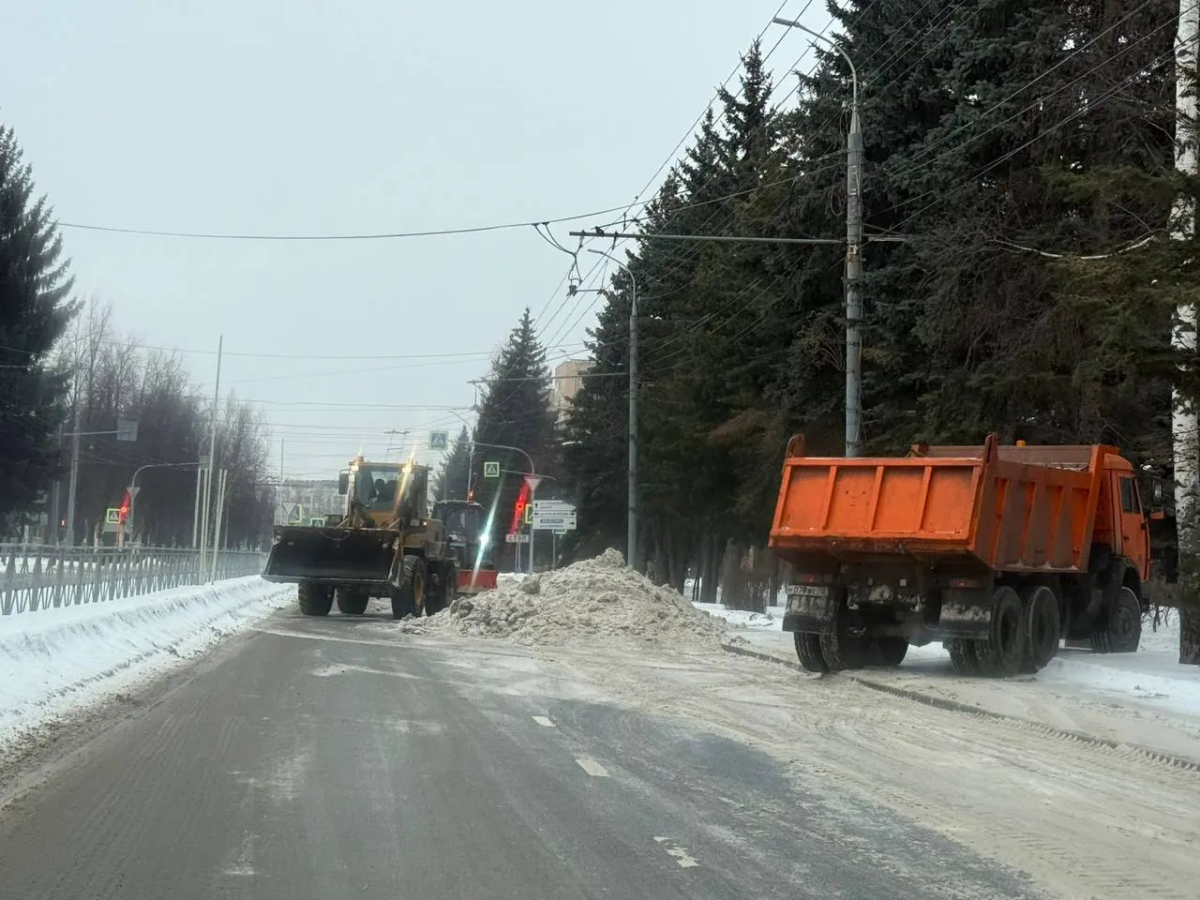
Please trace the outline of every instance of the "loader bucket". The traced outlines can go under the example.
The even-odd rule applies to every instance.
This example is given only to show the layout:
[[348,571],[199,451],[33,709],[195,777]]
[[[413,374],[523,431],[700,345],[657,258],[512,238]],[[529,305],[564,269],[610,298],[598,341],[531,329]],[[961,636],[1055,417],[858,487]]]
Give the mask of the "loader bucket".
[[338,529],[326,527],[294,526],[276,526],[273,545],[264,568],[263,577],[266,581],[291,583],[305,581],[345,585],[387,585],[395,554],[396,532],[378,529]]
[[474,594],[482,591],[495,589],[497,580],[497,573],[495,569],[486,570],[482,569],[475,573],[470,569],[458,571],[458,579],[457,592],[461,594]]

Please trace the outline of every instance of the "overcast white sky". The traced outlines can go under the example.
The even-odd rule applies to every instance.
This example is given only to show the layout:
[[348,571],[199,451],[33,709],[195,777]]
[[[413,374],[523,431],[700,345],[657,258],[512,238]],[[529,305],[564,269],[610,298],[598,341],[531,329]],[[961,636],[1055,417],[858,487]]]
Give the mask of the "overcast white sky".
[[[257,234],[327,234],[428,230],[550,219],[629,203],[705,106],[744,50],[780,8],[780,0],[611,0],[602,3],[363,0],[339,3],[312,0],[47,0],[2,5],[6,45],[0,57],[0,121],[14,126],[38,181],[63,222],[142,229]],[[430,427],[457,428],[452,406],[469,419],[474,394],[468,380],[487,375],[488,359],[528,304],[542,319],[552,358],[579,354],[595,293],[575,302],[556,290],[570,260],[527,228],[474,235],[352,242],[213,241],[65,230],[79,295],[113,304],[118,326],[148,345],[180,349],[197,380],[212,388],[218,336],[225,339],[223,383],[262,406],[272,424],[275,467],[282,439],[288,476],[329,477],[359,448],[377,456],[399,442],[384,431],[409,429],[424,442]],[[787,33],[768,63],[780,78],[809,47],[803,34],[770,26],[765,48]],[[828,23],[823,0],[789,0],[781,12],[819,30]]]

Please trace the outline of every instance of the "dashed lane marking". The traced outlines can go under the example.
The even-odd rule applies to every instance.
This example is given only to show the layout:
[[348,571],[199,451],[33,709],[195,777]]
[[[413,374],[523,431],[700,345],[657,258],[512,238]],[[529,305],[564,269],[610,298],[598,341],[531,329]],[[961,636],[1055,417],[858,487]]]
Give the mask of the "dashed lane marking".
[[677,844],[672,838],[664,836],[655,836],[654,840],[664,847],[665,851],[674,859],[679,867],[684,868],[697,867],[700,863],[691,855],[687,849]]
[[599,763],[591,758],[583,757],[576,760],[577,764],[586,772],[593,777],[609,777],[607,770]]

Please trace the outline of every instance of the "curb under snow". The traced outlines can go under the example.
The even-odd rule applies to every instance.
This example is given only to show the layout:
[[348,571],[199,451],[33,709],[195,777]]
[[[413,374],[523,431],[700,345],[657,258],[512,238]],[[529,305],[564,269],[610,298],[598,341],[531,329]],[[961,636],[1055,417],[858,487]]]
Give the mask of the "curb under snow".
[[295,588],[266,583],[257,575],[202,586],[189,586],[155,593],[0,620],[0,672],[4,673],[4,686],[0,694],[0,745],[76,709],[90,705],[126,687],[164,672],[182,660],[201,654],[224,638],[292,600]]

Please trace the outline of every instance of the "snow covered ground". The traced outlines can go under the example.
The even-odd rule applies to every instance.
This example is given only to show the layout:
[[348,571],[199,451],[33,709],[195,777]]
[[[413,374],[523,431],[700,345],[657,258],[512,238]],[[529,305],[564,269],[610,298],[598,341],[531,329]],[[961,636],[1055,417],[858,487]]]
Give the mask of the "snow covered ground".
[[[1063,648],[1049,666],[1038,674],[1000,681],[962,678],[953,673],[948,654],[940,643],[910,648],[904,664],[897,670],[864,670],[854,674],[864,680],[974,706],[983,710],[1122,741],[1145,744],[1200,759],[1200,667],[1178,665],[1178,618],[1171,612],[1156,631],[1146,622],[1137,654],[1098,654],[1082,649]],[[724,609],[715,604],[694,604],[705,611],[728,620],[732,633],[748,641],[753,648],[792,662],[796,660],[792,634],[782,632],[782,608],[770,607],[766,616]]]
[[191,586],[105,602],[0,619],[0,747],[73,710],[104,700],[189,658],[202,654],[217,642],[294,599],[295,587],[269,584],[256,575],[219,582],[210,586]]

